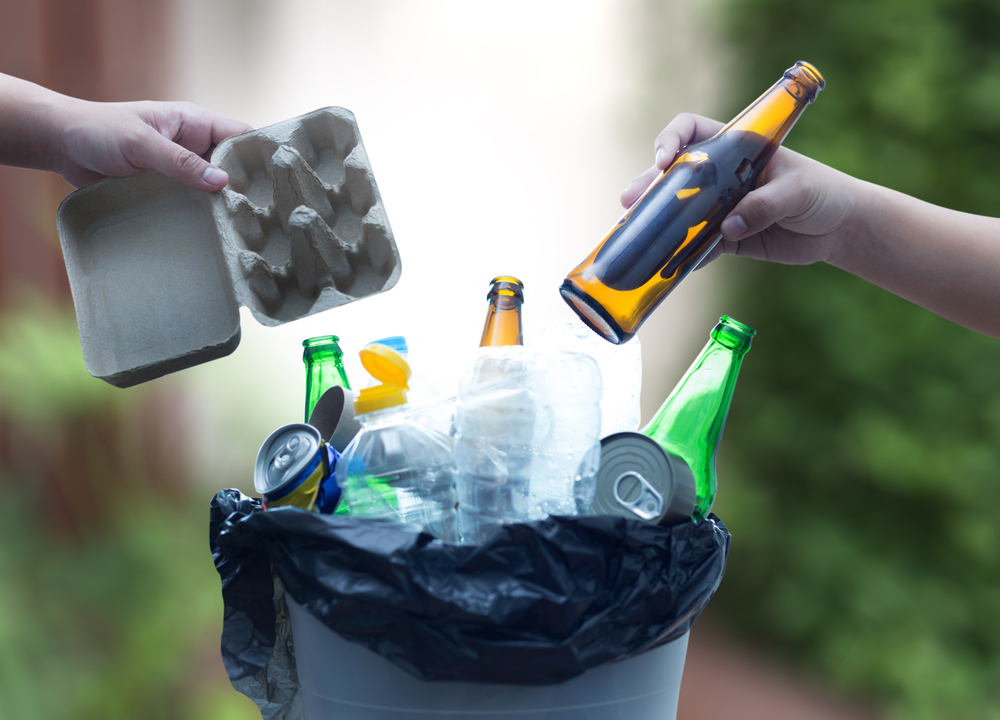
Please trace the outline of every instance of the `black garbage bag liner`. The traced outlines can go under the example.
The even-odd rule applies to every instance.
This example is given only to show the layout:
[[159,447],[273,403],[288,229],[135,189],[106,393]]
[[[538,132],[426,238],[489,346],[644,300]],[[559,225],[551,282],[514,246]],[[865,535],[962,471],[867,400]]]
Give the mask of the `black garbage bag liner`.
[[259,502],[230,489],[219,493],[212,502],[210,540],[215,563],[221,577],[225,607],[222,654],[231,681],[246,677],[265,669],[275,643],[274,571],[290,596],[341,637],[364,645],[420,679],[535,685],[563,682],[602,664],[628,658],[671,641],[685,634],[720,585],[731,535],[717,517],[666,527],[610,516],[552,517],[545,520],[505,526],[480,545],[449,545],[387,522],[316,514],[293,507],[261,511]]

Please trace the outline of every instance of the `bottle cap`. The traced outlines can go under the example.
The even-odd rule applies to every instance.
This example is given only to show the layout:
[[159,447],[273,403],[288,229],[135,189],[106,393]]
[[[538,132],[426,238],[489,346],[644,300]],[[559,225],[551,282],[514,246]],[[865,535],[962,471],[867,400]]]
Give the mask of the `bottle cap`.
[[375,344],[386,345],[404,357],[408,354],[408,346],[404,336],[393,336],[389,337],[383,338],[368,343],[368,346]]
[[398,352],[385,345],[374,343],[359,351],[362,364],[369,373],[383,384],[362,389],[354,402],[355,412],[359,415],[403,404],[407,401],[406,392],[411,371],[408,363]]
[[385,384],[390,384],[406,389],[411,373],[410,367],[406,360],[395,350],[385,345],[377,343],[372,343],[360,351],[361,362],[365,369],[376,379]]

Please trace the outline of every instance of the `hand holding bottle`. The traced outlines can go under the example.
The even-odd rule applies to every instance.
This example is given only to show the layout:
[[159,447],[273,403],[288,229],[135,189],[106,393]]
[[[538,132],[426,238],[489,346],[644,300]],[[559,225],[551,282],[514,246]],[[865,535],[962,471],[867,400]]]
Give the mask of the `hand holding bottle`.
[[[702,260],[701,266],[725,253],[788,264],[808,264],[819,261],[828,261],[836,252],[855,212],[862,182],[786,148],[779,148],[760,176],[757,189],[745,196],[722,223],[723,240]],[[622,206],[629,208],[661,172],[672,163],[681,149],[712,137],[723,127],[723,123],[700,116],[686,113],[676,116],[655,139],[655,164],[633,180],[621,196]]]
[[[1000,338],[1000,223],[1000,219],[963,213],[933,205],[878,185],[862,181],[782,147],[762,172],[756,189],[746,195],[721,223],[722,241],[702,260],[702,265],[725,253],[788,264],[804,264],[823,261],[863,278],[952,321],[984,334]],[[634,180],[621,196],[622,205],[629,206],[672,161],[680,148],[710,137],[723,126],[716,121],[684,113],[676,117],[656,138],[656,164]]]

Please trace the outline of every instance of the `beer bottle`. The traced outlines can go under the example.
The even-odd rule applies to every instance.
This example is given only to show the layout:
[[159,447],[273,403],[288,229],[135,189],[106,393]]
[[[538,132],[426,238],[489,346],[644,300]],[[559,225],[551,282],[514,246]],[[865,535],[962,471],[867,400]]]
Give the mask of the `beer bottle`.
[[523,332],[521,314],[521,309],[523,302],[523,282],[511,276],[498,276],[491,281],[492,285],[487,297],[489,305],[481,341],[479,347],[515,345],[523,345]]
[[343,353],[338,345],[339,337],[331,335],[312,338],[303,341],[303,361],[306,367],[305,418],[304,422],[308,422],[315,405],[323,394],[332,386],[338,385],[351,390],[342,361]]
[[711,333],[709,342],[663,404],[653,419],[641,432],[655,441],[666,451],[683,459],[693,471],[696,488],[694,518],[705,518],[711,509],[717,490],[716,453],[721,438],[742,359],[750,348],[755,330],[724,315]]
[[819,72],[808,63],[798,62],[770,89],[710,139],[683,149],[671,166],[667,168],[621,218],[595,250],[567,276],[560,289],[563,298],[592,329],[610,342],[620,344],[629,340],[656,306],[695,268],[721,238],[720,227],[723,220],[746,194],[754,189],[759,176],[803,110],[826,84]]

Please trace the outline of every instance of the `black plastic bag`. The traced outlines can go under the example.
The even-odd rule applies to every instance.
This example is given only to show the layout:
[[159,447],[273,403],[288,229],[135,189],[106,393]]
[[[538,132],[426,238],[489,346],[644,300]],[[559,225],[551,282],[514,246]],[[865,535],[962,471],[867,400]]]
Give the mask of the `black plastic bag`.
[[599,665],[628,658],[676,639],[686,633],[719,586],[731,537],[719,518],[664,527],[612,516],[562,517],[505,526],[480,545],[448,545],[387,522],[316,514],[291,507],[261,512],[259,502],[230,489],[214,497],[211,513],[211,548],[222,582],[225,613],[221,652],[231,681],[246,678],[266,668],[276,639],[272,566],[288,594],[343,638],[363,644],[419,679],[536,685],[563,682]]

